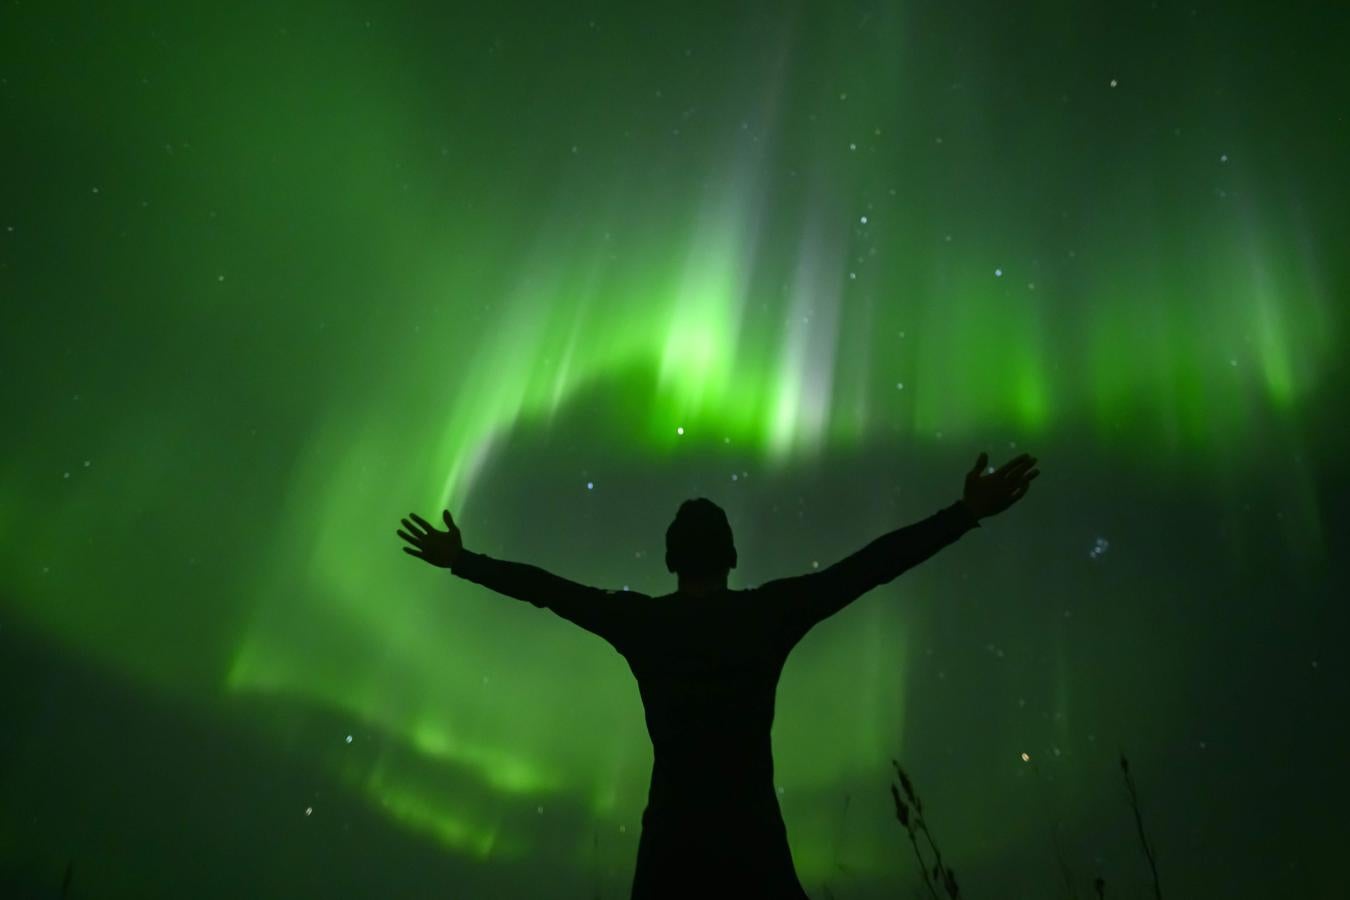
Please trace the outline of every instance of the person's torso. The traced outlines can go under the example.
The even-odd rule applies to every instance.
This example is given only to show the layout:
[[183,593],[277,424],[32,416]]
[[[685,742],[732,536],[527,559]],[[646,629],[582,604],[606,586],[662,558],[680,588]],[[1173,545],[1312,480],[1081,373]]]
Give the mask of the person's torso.
[[624,653],[639,684],[654,755],[652,790],[655,799],[682,797],[690,802],[733,794],[748,799],[773,800],[771,735],[777,683],[787,654],[778,638],[749,602],[748,592],[728,591],[701,598],[675,597],[659,606],[649,628]]

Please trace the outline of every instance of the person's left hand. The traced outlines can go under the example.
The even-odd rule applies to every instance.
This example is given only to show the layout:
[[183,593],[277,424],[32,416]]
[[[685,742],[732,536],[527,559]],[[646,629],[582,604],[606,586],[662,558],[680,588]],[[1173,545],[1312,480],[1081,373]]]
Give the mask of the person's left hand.
[[407,532],[398,529],[397,534],[414,547],[401,547],[405,552],[438,567],[447,568],[451,567],[462,550],[462,540],[460,531],[453,521],[449,510],[444,510],[443,520],[449,529],[445,532],[438,531],[425,520],[415,513],[410,513],[413,523],[406,518],[400,520]]
[[973,468],[966,474],[963,499],[977,519],[1001,513],[1024,496],[1030,484],[1040,473],[1035,467],[1039,460],[1028,453],[1024,453],[1006,463],[993,473],[985,474],[988,458],[987,453],[981,452],[978,457]]

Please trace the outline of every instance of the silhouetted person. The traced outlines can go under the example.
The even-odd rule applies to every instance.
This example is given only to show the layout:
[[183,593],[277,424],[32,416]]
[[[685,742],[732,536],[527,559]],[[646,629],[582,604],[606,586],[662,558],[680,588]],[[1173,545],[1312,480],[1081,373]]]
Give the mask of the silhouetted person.
[[544,607],[605,639],[626,659],[638,682],[655,755],[631,895],[632,899],[726,895],[777,900],[807,898],[796,876],[774,786],[771,736],[776,688],[787,655],[814,625],[957,540],[983,518],[1005,510],[1023,496],[1038,472],[1035,458],[1025,453],[986,475],[987,455],[982,452],[966,477],[963,498],[923,520],[887,533],[828,568],[742,590],[727,589],[727,576],[738,560],[731,529],[724,511],[705,498],[685,500],[667,531],[666,569],[678,575],[678,590],[660,597],[583,586],[528,564],[500,560],[462,548],[461,534],[447,510],[442,515],[448,531],[440,532],[415,513],[398,534],[413,545],[402,550],[500,593]]

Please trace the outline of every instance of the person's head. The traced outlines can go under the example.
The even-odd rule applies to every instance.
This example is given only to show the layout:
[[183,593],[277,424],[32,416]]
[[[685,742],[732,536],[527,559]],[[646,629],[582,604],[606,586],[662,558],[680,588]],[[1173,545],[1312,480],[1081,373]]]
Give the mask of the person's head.
[[737,555],[731,529],[725,512],[713,502],[705,498],[684,500],[666,533],[666,568],[684,580],[697,581],[724,579],[729,570],[737,566]]

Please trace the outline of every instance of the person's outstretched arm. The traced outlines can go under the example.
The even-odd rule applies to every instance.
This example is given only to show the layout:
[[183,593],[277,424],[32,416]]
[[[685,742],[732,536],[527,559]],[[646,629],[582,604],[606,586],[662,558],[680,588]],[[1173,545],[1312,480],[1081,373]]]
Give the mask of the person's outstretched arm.
[[497,592],[551,611],[615,644],[625,623],[630,620],[641,597],[633,592],[616,592],[579,584],[529,564],[498,559],[463,548],[461,534],[447,509],[442,515],[448,531],[439,531],[415,513],[400,521],[405,528],[396,532],[413,546],[401,547],[409,554]]
[[768,582],[759,588],[768,614],[784,627],[786,640],[795,643],[820,621],[836,613],[863,594],[890,581],[952,543],[979,524],[979,519],[1002,512],[1024,495],[1031,480],[1039,475],[1034,457],[1024,453],[990,475],[981,474],[987,465],[987,454],[981,453],[966,479],[963,498],[921,521],[888,532],[858,551],[823,570]]

